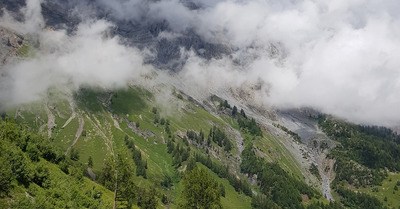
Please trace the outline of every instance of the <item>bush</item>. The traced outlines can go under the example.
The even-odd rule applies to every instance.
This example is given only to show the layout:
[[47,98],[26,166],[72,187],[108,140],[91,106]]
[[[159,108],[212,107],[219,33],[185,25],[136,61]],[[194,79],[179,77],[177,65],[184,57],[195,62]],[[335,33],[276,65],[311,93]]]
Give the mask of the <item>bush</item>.
[[14,178],[14,176],[11,169],[11,166],[8,160],[4,157],[0,157],[0,196],[1,198],[2,194],[8,194],[12,186],[12,182]]

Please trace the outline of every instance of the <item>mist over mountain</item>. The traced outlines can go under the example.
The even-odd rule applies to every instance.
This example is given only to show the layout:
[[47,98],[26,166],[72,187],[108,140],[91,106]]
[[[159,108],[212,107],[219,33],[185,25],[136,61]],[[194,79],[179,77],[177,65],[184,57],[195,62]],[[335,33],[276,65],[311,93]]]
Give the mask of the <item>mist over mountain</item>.
[[400,94],[400,2],[393,0],[339,0],[331,2],[320,0],[8,0],[1,0],[0,8],[0,208],[255,208],[320,208],[329,209],[352,208],[400,208],[398,188],[400,184]]
[[232,89],[245,89],[249,86],[258,86],[250,89],[260,95],[251,102],[275,108],[289,108],[310,107],[358,123],[392,126],[397,126],[400,121],[400,115],[397,110],[400,104],[400,58],[400,21],[398,11],[400,4],[395,0],[375,1],[283,1],[197,1],[177,0],[155,1],[127,0],[48,1],[40,0],[17,1],[5,0],[0,3],[2,10],[1,26],[10,28],[18,33],[27,34],[32,45],[37,48],[35,55],[19,60],[9,61],[2,66],[1,91],[1,106],[8,106],[38,99],[49,87],[61,84],[76,88],[84,84],[103,86],[109,88],[120,87],[152,69],[172,71],[185,82],[205,92],[215,93]]

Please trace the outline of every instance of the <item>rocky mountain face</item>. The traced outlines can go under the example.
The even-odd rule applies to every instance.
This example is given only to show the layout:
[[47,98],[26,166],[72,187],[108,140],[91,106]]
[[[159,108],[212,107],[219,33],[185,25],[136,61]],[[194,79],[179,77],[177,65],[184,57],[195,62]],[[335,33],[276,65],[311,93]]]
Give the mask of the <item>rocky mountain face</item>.
[[18,51],[22,46],[25,40],[24,36],[16,32],[6,28],[2,27],[0,27],[0,44],[1,42],[0,49],[0,61],[1,65],[5,64],[9,58],[14,57],[18,54]]
[[[383,127],[368,127],[352,124],[308,108],[286,109],[268,106],[265,102],[272,86],[260,78],[234,85],[224,83],[216,87],[200,87],[192,84],[202,72],[195,74],[191,81],[186,81],[183,75],[187,69],[181,70],[192,56],[200,60],[200,70],[209,70],[207,64],[215,62],[222,65],[227,57],[238,70],[261,57],[274,60],[277,65],[283,64],[287,54],[282,43],[267,43],[261,52],[254,46],[238,49],[223,43],[207,41],[192,28],[188,27],[179,32],[166,20],[149,17],[146,13],[146,3],[159,1],[141,1],[143,8],[135,18],[124,18],[115,13],[105,0],[32,0],[32,2],[41,2],[41,12],[46,25],[39,29],[63,36],[62,41],[49,42],[50,48],[43,47],[48,40],[46,35],[37,42],[33,34],[23,34],[6,27],[0,27],[0,80],[0,90],[7,89],[14,82],[10,64],[28,63],[20,68],[31,70],[29,61],[42,58],[41,49],[52,50],[52,46],[62,42],[59,48],[63,49],[77,37],[80,42],[74,47],[79,48],[87,42],[86,51],[71,58],[58,60],[38,77],[45,77],[41,82],[54,78],[46,75],[61,63],[67,66],[66,82],[61,85],[51,83],[44,86],[40,96],[41,100],[29,100],[29,104],[16,105],[0,115],[4,121],[8,116],[48,139],[67,156],[77,150],[85,157],[79,163],[87,164],[86,158],[95,156],[94,169],[85,169],[93,180],[100,176],[104,156],[118,154],[118,148],[126,149],[125,145],[142,154],[145,161],[135,162],[136,166],[145,170],[149,162],[149,179],[142,179],[148,185],[160,185],[162,173],[174,176],[185,171],[190,150],[196,153],[196,161],[209,168],[221,178],[230,181],[229,199],[224,204],[229,208],[231,199],[245,203],[249,209],[252,202],[250,196],[260,200],[277,191],[286,199],[289,192],[280,191],[285,186],[273,183],[276,190],[265,190],[263,183],[269,181],[264,172],[266,167],[259,164],[265,163],[279,175],[289,177],[282,184],[292,183],[297,179],[307,187],[319,190],[322,194],[312,200],[302,191],[297,197],[297,201],[306,206],[311,202],[319,201],[323,198],[339,202],[348,208],[358,208],[358,202],[354,207],[346,205],[352,202],[346,198],[354,198],[363,201],[366,196],[356,197],[364,191],[379,199],[370,200],[398,207],[400,202],[390,202],[398,199],[397,188],[400,184],[400,177],[397,157],[400,149],[399,142],[400,136]],[[93,53],[92,35],[79,40],[81,23],[93,19],[102,19],[113,25],[99,34],[100,52],[105,52],[103,42],[110,41],[118,46],[117,54],[111,50],[104,57],[93,52],[96,65],[89,65],[70,73],[70,62],[76,67],[87,61],[85,55]],[[131,62],[124,62],[128,76],[133,68],[147,68],[133,79],[116,79],[125,88],[116,88],[88,82],[98,75],[114,76],[114,66],[120,64],[121,55],[130,60],[138,52],[139,67]],[[0,4],[0,14],[8,13],[18,21],[25,21],[22,8],[26,6],[25,0],[2,0]],[[200,6],[189,0],[180,0],[183,6],[191,10],[199,10]],[[116,61],[105,67],[107,71],[98,71],[105,57]],[[71,84],[74,79],[79,80],[82,71],[88,72],[88,80]],[[210,82],[206,75],[202,84],[216,83],[226,78],[220,76]],[[51,56],[35,69],[41,69],[53,61]],[[172,188],[159,188],[162,194],[170,196]],[[18,75],[23,76],[34,71],[21,71]],[[386,192],[385,196],[376,196],[378,190]],[[29,83],[35,79],[29,78],[18,83]],[[225,140],[217,139],[214,133],[219,133]],[[10,95],[25,95],[23,90]],[[177,186],[178,182],[166,182]],[[67,55],[74,54],[65,49]],[[246,190],[247,183],[252,186]],[[283,204],[281,208],[290,208]],[[186,157],[180,156],[185,151]],[[114,0],[124,2],[136,1]],[[37,49],[39,56],[34,55]],[[242,182],[242,190],[238,189]]]
[[[57,29],[65,29],[72,34],[80,21],[79,16],[70,15],[79,8],[90,8],[91,13],[84,15],[106,19],[114,24],[112,33],[119,36],[127,44],[142,49],[148,49],[152,54],[144,59],[147,64],[151,64],[160,69],[168,69],[174,71],[179,71],[185,63],[187,58],[181,49],[192,50],[200,57],[204,59],[217,59],[229,54],[233,51],[229,46],[217,43],[211,43],[204,40],[192,30],[188,29],[172,39],[159,35],[166,32],[173,32],[167,21],[147,21],[144,16],[143,22],[114,18],[108,10],[99,6],[95,0],[77,1],[67,1],[57,0],[55,1],[46,1],[41,4],[43,16],[46,22],[46,26]],[[308,119],[309,115],[303,113],[299,110],[293,110],[281,112],[252,103],[257,95],[253,87],[219,92],[233,104],[246,110],[248,114],[255,118],[265,128],[271,131],[276,137],[283,136],[284,140],[279,143],[290,151],[301,167],[300,169],[309,184],[320,184],[316,178],[311,175],[308,169],[314,163],[323,177],[322,190],[325,197],[332,199],[329,189],[331,169],[326,167],[325,156],[334,145],[325,134],[319,131],[315,122]],[[24,36],[4,28],[0,28],[0,39],[2,47],[0,49],[0,61],[4,64],[8,58],[17,55],[17,51],[21,48],[25,40]],[[25,5],[25,0],[5,0],[0,2],[0,7],[7,10],[18,19],[23,20],[19,10]],[[276,123],[284,126],[301,136],[301,144],[295,143],[288,134],[272,125]],[[326,142],[330,145],[327,150],[321,150],[314,144]],[[193,10],[198,9],[197,5],[189,1],[185,1],[184,5]],[[280,53],[277,47],[271,46],[271,54],[275,56]],[[312,157],[305,159],[304,155]]]
[[316,165],[321,176],[321,183],[322,191],[325,197],[329,200],[333,200],[333,197],[331,193],[330,185],[334,178],[333,166],[331,163],[332,159],[328,159],[327,156],[332,148],[336,146],[334,141],[332,140],[324,133],[319,129],[317,121],[310,119],[314,116],[318,116],[319,113],[313,110],[307,109],[301,109],[297,110],[283,110],[277,112],[278,116],[280,119],[280,124],[299,135],[300,137],[301,143],[305,145],[305,149],[312,162],[313,165]]
[[[115,18],[106,8],[102,7],[95,0],[77,1],[65,1],[58,0],[54,1],[46,1],[41,4],[42,8],[42,13],[47,26],[57,29],[66,29],[71,34],[80,22],[80,17],[71,14],[81,13],[85,16],[111,21],[115,26],[112,33],[121,37],[126,44],[137,47],[141,49],[146,48],[150,51],[152,55],[147,57],[146,63],[155,65],[157,68],[179,71],[185,62],[187,58],[181,49],[192,50],[200,57],[205,59],[218,58],[231,53],[230,47],[223,44],[215,43],[210,43],[204,40],[191,29],[186,30],[176,37],[172,38],[167,38],[159,35],[164,32],[172,32],[171,28],[167,22],[163,20],[149,20],[145,17],[141,18],[141,21],[135,20]],[[0,2],[0,8],[4,8],[20,20],[23,20],[20,9],[26,5],[24,0],[8,0]],[[184,5],[193,10],[198,8],[193,2],[185,1]],[[83,7],[85,10],[81,11]]]

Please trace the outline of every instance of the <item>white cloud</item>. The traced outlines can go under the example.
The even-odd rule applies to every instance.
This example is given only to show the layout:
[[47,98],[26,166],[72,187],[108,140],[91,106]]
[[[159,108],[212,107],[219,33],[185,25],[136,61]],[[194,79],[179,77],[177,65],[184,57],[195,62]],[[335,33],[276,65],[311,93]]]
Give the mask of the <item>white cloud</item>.
[[[204,60],[192,54],[181,72],[181,76],[200,90],[214,90],[239,87],[245,83],[263,83],[261,102],[272,106],[285,107],[310,106],[353,121],[384,125],[400,125],[400,114],[398,110],[400,101],[400,63],[400,2],[396,0],[338,0],[334,1],[316,0],[244,0],[194,1],[201,9],[191,10],[183,6],[180,0],[170,0],[153,2],[141,0],[124,0],[112,1],[98,0],[99,5],[106,7],[114,17],[129,20],[167,20],[172,29],[170,38],[179,37],[182,32],[192,29],[206,41],[223,43],[233,48],[234,53],[219,60]],[[122,84],[142,69],[142,53],[135,49],[121,45],[118,37],[107,37],[107,31],[112,25],[104,20],[83,22],[72,37],[61,31],[42,31],[40,37],[50,41],[44,42],[42,55],[34,59],[26,60],[15,66],[14,84],[21,83],[26,84],[28,80],[39,79],[38,93],[47,86],[36,73],[26,72],[28,67],[38,69],[39,75],[45,74],[42,80],[56,80],[62,77],[61,82],[101,84],[111,86]],[[41,1],[31,0],[32,4],[26,12],[31,17],[33,27],[32,31],[42,27],[42,20],[36,15],[40,9],[34,6]],[[270,51],[272,44],[280,51],[281,56],[272,56]],[[239,60],[241,65],[234,64]],[[23,28],[29,25],[19,25]]]
[[[1,96],[0,104],[6,106],[34,101],[42,96],[51,86],[67,86],[75,89],[84,84],[108,88],[123,87],[128,83],[148,71],[148,67],[144,66],[142,56],[140,50],[122,45],[118,37],[109,37],[109,29],[114,26],[107,21],[101,20],[89,20],[80,24],[72,35],[67,35],[66,31],[55,31],[47,29],[43,30],[40,26],[27,30],[35,37],[40,45],[34,56],[6,64],[1,70],[5,76],[0,78],[2,85],[0,90]],[[39,16],[40,10],[33,10],[32,16]],[[22,26],[27,23],[27,27],[31,27],[31,21],[27,21],[19,24]],[[35,24],[42,22],[34,20]],[[27,7],[34,3],[30,2]],[[39,1],[32,1],[39,4]]]
[[[202,16],[200,23],[194,26],[207,40],[221,40],[230,44],[235,48],[244,49],[248,47],[258,50],[256,59],[251,57],[244,68],[246,80],[254,83],[258,78],[270,85],[263,103],[276,106],[289,107],[311,106],[332,114],[357,122],[387,125],[400,124],[400,116],[398,109],[400,102],[399,88],[400,76],[400,21],[398,13],[393,12],[393,8],[400,8],[400,2],[387,0],[378,4],[373,1],[297,1],[291,3],[285,2],[280,5],[275,1],[256,1],[227,1],[221,2],[210,8],[201,12]],[[193,67],[193,63],[189,63],[188,69],[199,69],[184,71],[184,75],[197,72],[196,79],[202,78],[217,78],[222,77],[223,83],[242,83],[243,74],[237,74],[235,68],[228,64],[222,69],[212,69],[213,64],[209,64],[200,69]],[[272,59],[265,51],[271,44],[281,44],[285,56],[283,60]],[[209,83],[214,79],[204,79]]]

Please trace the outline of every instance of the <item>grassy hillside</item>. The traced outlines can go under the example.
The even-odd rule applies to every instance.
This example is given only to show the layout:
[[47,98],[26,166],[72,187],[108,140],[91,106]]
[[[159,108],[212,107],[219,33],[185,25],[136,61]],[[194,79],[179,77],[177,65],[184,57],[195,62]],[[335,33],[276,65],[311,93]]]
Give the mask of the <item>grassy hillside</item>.
[[[124,207],[132,204],[142,208],[162,208],[166,207],[177,208],[182,198],[182,188],[181,179],[190,159],[196,160],[199,167],[205,168],[218,183],[223,185],[227,195],[221,198],[222,208],[250,208],[254,191],[260,195],[265,190],[258,185],[250,185],[247,175],[240,169],[241,155],[237,140],[243,140],[243,145],[254,144],[254,148],[258,150],[258,156],[269,162],[277,163],[283,170],[275,169],[294,177],[300,182],[304,181],[298,166],[289,151],[279,143],[279,139],[260,129],[253,119],[242,116],[231,114],[232,108],[215,103],[219,117],[209,113],[190,98],[174,92],[169,98],[160,100],[158,95],[141,88],[132,86],[128,88],[112,92],[105,90],[83,88],[69,96],[65,93],[54,91],[50,94],[47,102],[28,105],[8,111],[8,115],[48,140],[60,156],[70,156],[76,167],[81,169],[83,175],[88,176],[87,167],[91,167],[92,172],[96,175],[96,180],[92,181],[84,177],[87,184],[104,185],[107,194],[112,194],[115,182],[122,185],[132,185],[132,192],[121,187],[117,192],[117,205]],[[299,191],[296,198],[297,204],[304,205],[301,195],[303,191]],[[277,191],[278,187],[270,187],[272,192]],[[278,204],[284,204],[283,200],[279,200]],[[319,202],[314,197],[312,202]],[[120,178],[115,178],[117,172]],[[133,166],[130,170],[125,167]]]
[[356,191],[364,193],[375,197],[380,200],[383,204],[384,205],[390,208],[399,208],[400,206],[400,193],[396,187],[399,188],[400,186],[400,173],[389,173],[387,178],[384,179],[381,185],[370,187],[354,189]]
[[0,208],[82,208],[111,208],[113,201],[113,193],[102,186],[84,176],[84,167],[78,162],[57,153],[55,149],[48,145],[48,140],[41,137],[9,121],[0,121],[0,191]]

